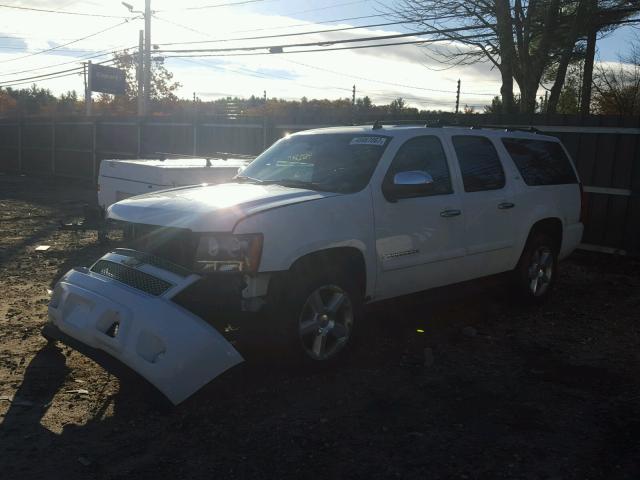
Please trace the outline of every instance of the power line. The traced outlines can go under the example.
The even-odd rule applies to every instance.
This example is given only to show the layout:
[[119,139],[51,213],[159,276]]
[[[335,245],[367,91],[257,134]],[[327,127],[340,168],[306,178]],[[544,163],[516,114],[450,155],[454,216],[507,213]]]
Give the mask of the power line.
[[[254,29],[235,30],[227,33],[246,33],[264,31],[279,30],[291,28],[295,28],[304,26],[308,26],[311,24],[316,25],[320,25],[334,23],[346,22],[354,20],[359,20],[383,17],[388,16],[385,14],[376,14],[374,15],[358,16],[354,17],[350,17],[335,19],[320,21],[309,22],[287,25],[278,26],[274,27],[266,27]],[[212,35],[205,34],[210,37]],[[282,16],[288,16],[287,14]]]
[[[67,77],[79,74],[83,71],[83,66],[73,68],[45,74],[0,82],[0,87],[11,87],[11,86],[35,83],[35,81],[44,81],[54,79]],[[96,65],[103,65],[113,63],[115,60],[107,60],[96,63]]]
[[80,12],[74,12],[57,10],[47,9],[28,7],[13,5],[0,4],[0,7],[5,8],[15,9],[29,11],[41,12],[46,13],[61,14],[79,16],[95,17],[106,18],[111,18],[126,19],[131,17],[110,15],[99,14]]
[[[279,16],[289,16],[323,10],[360,3],[367,2],[371,0],[357,0],[306,10],[302,11],[279,14]],[[387,14],[377,14],[371,15],[351,17],[312,22],[315,25],[337,23],[347,21],[383,17]],[[236,30],[227,33],[243,33],[284,29],[291,28],[295,28],[301,26],[308,26],[310,22],[274,27],[268,27],[253,29]],[[214,38],[211,34],[182,24],[174,21],[159,17],[154,14],[154,18],[184,29],[210,38]],[[156,13],[168,12],[171,10],[163,10],[161,11],[156,11]]]
[[366,3],[371,0],[352,0],[352,1],[335,4],[322,7],[319,7],[300,11],[287,13],[288,14],[279,14],[279,16],[289,16],[302,14],[331,9],[333,8],[352,5],[357,4]]
[[455,91],[443,90],[429,88],[425,87],[421,87],[398,83],[380,80],[354,75],[339,72],[325,68],[306,64],[301,62],[297,62],[292,60],[285,60],[285,61],[310,68],[330,73],[341,76],[347,77],[351,79],[363,80],[369,82],[405,88],[410,88],[415,89],[435,92],[442,93],[455,93]]
[[[70,53],[85,54],[95,52],[95,50],[87,49],[81,49],[75,48],[77,49],[65,49],[64,52],[66,53]],[[0,49],[5,50],[14,50],[25,51],[25,48],[22,46],[0,45]],[[27,52],[32,53],[39,53],[43,50],[26,50]],[[109,47],[112,48],[114,47]]]
[[[444,41],[450,41],[447,39],[426,39],[424,40],[410,41],[390,43],[386,43],[367,45],[342,47],[313,49],[290,51],[284,51],[276,53],[279,54],[319,53],[324,52],[344,50],[351,50],[371,48],[391,46],[413,45],[418,44],[432,43]],[[165,56],[165,58],[177,58],[200,57],[230,57],[247,56],[270,55],[277,54],[270,52],[252,52],[248,53],[213,54],[200,53],[200,54],[175,55]],[[482,35],[476,35],[461,37],[459,38],[464,40],[475,39],[485,37],[491,34],[486,34]],[[261,47],[265,49],[270,47]]]
[[265,1],[275,1],[273,0],[241,0],[243,1],[232,2],[220,4],[205,5],[196,7],[187,7],[183,10],[199,10],[215,8],[227,7],[236,6],[255,3],[259,3]]
[[[450,33],[462,31],[485,29],[487,27],[481,26],[473,27],[459,27],[435,30],[430,30],[407,33],[375,36],[346,39],[310,42],[294,44],[263,46],[237,47],[209,49],[159,49],[158,52],[175,53],[199,53],[237,51],[248,51],[264,49],[270,49],[272,53],[286,53],[288,52],[273,52],[274,48],[275,49],[294,48],[316,46],[325,46],[348,43],[355,43],[367,41],[374,41],[394,39],[433,34]],[[429,40],[418,41],[412,43],[428,43]],[[479,36],[477,34],[471,37],[474,38]],[[459,37],[463,39],[468,37]]]
[[[396,21],[394,22],[390,22],[357,26],[345,27],[330,29],[301,32],[272,35],[246,37],[226,38],[218,38],[211,40],[193,41],[177,42],[161,43],[157,45],[184,45],[191,44],[212,43],[236,41],[252,40],[276,38],[299,36],[352,30],[360,29],[403,24],[412,23],[407,21]],[[188,28],[181,25],[179,25],[185,28]]]
[[83,37],[77,39],[54,47],[36,52],[26,55],[10,59],[0,61],[0,63],[5,63],[19,60],[41,54],[60,49],[65,47],[96,36],[108,31],[112,30],[125,24],[129,22],[129,18],[127,20],[111,26],[104,29]]
[[323,90],[333,90],[352,91],[349,88],[333,86],[319,86],[300,83],[294,79],[280,75],[261,72],[256,72],[241,68],[240,70],[226,67],[220,67],[203,62],[200,62],[186,58],[181,59],[190,63],[204,66],[205,67],[225,72],[233,72],[242,75],[260,78],[267,78],[280,79],[290,81],[296,81],[296,85],[299,85],[308,88]]
[[54,75],[71,72],[80,72],[83,68],[81,65],[80,67],[76,67],[69,69],[64,70],[55,72],[51,72],[51,73],[16,79],[12,80],[8,80],[2,83],[2,84],[6,83],[23,82],[21,81],[35,80],[49,76]]
[[[405,20],[373,24],[362,25],[310,31],[289,33],[270,35],[246,37],[226,38],[218,38],[212,37],[207,33],[194,30],[189,27],[163,19],[160,19],[181,27],[192,30],[212,38],[212,40],[191,41],[179,42],[160,43],[157,45],[183,45],[190,44],[211,43],[235,41],[253,40],[275,38],[299,36],[352,30],[385,26],[407,24],[416,23],[414,22]],[[422,19],[421,21],[430,20],[439,20],[457,18],[454,14],[447,16],[442,16],[435,18]]]
[[[313,24],[316,25],[345,22],[355,20],[359,20],[383,17],[388,16],[385,14],[374,14],[376,15],[371,15],[351,17],[336,19],[327,20],[321,21],[314,21]],[[228,33],[244,33],[262,31],[277,30],[290,28],[294,28],[304,26],[309,26],[311,22],[305,22],[296,24],[279,26],[275,27],[267,27],[255,29],[241,30],[237,30]],[[282,15],[285,16],[290,16],[288,15]]]
[[[255,3],[259,3],[267,1],[277,1],[275,0],[241,0],[241,1],[207,5],[177,9],[157,10],[158,13],[166,12],[187,11],[192,11],[215,8],[238,6]],[[277,14],[280,16],[287,16],[324,10],[344,6],[368,2],[369,0],[352,0],[352,1],[335,4],[327,6],[304,10],[302,11],[292,12],[285,14]]]
[[207,33],[179,23],[162,17],[158,17],[155,13],[151,16],[157,20],[182,28],[186,30],[206,36],[211,38],[211,35]]
[[[81,70],[78,71],[73,73],[64,74],[58,76],[54,76],[39,80],[41,82],[45,81],[74,76],[82,74]],[[4,84],[0,85],[0,87],[11,87],[28,84],[33,84],[37,82],[30,81],[26,81],[24,82],[15,83],[9,84]]]
[[40,67],[33,68],[17,71],[5,73],[1,73],[0,77],[32,72],[71,64],[80,61],[85,60],[89,60],[107,55],[113,54],[137,47],[136,45],[124,48],[120,48],[116,50],[109,49],[107,50],[100,50],[94,53],[96,55],[77,57],[70,61],[66,62],[58,63]]
[[[297,82],[295,84],[303,87],[326,91],[331,90],[336,90],[349,92],[353,89],[343,87],[333,86],[320,86],[305,84],[301,83],[294,79],[285,77],[281,75],[271,74],[260,72],[252,72],[245,69],[237,70],[225,67],[220,67],[203,62],[199,62],[185,57],[183,61],[225,72],[231,72],[253,77],[262,78],[271,78],[282,79]],[[427,97],[421,97],[402,95],[393,95],[367,90],[360,90],[361,93],[365,93],[377,98],[395,99],[401,96],[405,99],[425,103],[440,105],[447,105],[453,102],[441,101]],[[427,90],[444,93],[455,93],[455,91],[451,91],[430,89],[424,89]],[[394,84],[397,86],[404,86],[400,84]]]

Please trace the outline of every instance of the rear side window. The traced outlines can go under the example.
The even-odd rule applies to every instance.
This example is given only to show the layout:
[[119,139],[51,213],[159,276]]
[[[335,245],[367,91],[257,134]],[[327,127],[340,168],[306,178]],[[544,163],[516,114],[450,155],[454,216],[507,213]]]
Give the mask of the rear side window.
[[452,139],[460,167],[462,175],[464,186],[466,192],[472,192],[501,189],[505,184],[505,176],[496,150],[492,143],[488,138],[479,136],[454,136]]
[[432,195],[447,194],[452,193],[449,171],[445,154],[440,140],[434,136],[421,136],[410,139],[401,146],[392,163],[385,179],[385,183],[391,183],[396,173],[411,171],[421,171],[429,174],[433,179],[430,190],[425,196]]
[[513,160],[526,184],[532,186],[566,184],[577,183],[577,179],[568,157],[559,143],[539,140],[511,138],[503,138],[502,142]]

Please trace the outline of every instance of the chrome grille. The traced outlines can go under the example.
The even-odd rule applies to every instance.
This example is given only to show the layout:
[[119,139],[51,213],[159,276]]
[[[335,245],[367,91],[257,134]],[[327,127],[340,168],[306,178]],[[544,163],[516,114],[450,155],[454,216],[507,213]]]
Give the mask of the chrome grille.
[[168,271],[180,276],[186,277],[190,275],[191,271],[183,267],[158,256],[129,249],[117,248],[112,253],[133,258],[140,261],[142,263],[154,266],[161,269]]
[[141,271],[135,269],[124,265],[106,260],[100,260],[91,267],[92,272],[111,278],[127,285],[155,296],[161,295],[174,286],[170,283]]

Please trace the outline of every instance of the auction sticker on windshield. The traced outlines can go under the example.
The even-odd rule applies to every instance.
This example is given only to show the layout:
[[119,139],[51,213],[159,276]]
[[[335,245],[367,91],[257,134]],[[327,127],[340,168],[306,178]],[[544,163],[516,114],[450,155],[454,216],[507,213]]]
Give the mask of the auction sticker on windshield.
[[350,141],[349,145],[367,145],[384,146],[388,137],[374,136],[366,136],[364,137],[355,137]]

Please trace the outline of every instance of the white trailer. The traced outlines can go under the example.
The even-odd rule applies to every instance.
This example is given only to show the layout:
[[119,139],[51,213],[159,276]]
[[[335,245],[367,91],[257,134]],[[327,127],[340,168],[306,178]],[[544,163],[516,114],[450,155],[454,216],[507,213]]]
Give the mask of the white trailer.
[[100,167],[98,182],[98,203],[103,212],[112,204],[129,197],[165,189],[183,186],[203,184],[215,184],[224,183],[230,180],[243,168],[250,163],[251,158],[239,156],[225,159],[190,158],[152,159],[108,160],[103,160]]

